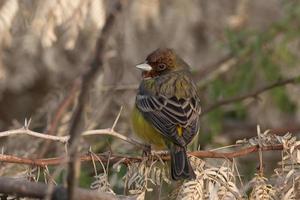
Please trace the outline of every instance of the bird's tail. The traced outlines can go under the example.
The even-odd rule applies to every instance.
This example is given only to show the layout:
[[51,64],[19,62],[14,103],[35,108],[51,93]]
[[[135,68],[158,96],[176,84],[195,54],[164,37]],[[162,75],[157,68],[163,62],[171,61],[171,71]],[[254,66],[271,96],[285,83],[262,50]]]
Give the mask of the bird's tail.
[[171,159],[171,175],[173,180],[186,179],[195,179],[196,177],[195,173],[191,166],[186,153],[186,149],[187,148],[176,145],[172,145],[170,149]]

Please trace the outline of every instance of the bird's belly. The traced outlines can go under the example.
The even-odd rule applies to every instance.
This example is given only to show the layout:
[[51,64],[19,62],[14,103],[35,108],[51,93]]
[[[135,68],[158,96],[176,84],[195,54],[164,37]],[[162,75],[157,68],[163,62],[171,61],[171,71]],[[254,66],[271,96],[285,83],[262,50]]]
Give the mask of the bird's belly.
[[166,147],[163,135],[156,130],[143,116],[136,107],[133,109],[132,118],[132,123],[135,134],[145,142],[148,144],[153,145],[155,149],[163,149]]

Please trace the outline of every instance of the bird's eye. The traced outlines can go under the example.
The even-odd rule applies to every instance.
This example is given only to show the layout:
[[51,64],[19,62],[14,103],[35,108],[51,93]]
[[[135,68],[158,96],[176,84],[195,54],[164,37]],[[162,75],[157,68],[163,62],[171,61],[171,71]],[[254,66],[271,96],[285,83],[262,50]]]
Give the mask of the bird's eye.
[[167,64],[161,63],[159,64],[158,65],[158,70],[160,71],[165,70],[167,66],[165,65]]

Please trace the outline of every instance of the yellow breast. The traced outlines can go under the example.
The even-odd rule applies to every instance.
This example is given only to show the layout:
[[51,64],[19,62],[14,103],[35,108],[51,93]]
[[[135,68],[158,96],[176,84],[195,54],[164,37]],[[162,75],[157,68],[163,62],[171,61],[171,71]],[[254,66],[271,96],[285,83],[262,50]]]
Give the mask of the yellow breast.
[[136,107],[134,107],[132,115],[132,123],[134,131],[138,137],[148,144],[155,145],[153,146],[157,149],[161,149],[165,148],[165,144],[163,135],[156,130],[143,116]]

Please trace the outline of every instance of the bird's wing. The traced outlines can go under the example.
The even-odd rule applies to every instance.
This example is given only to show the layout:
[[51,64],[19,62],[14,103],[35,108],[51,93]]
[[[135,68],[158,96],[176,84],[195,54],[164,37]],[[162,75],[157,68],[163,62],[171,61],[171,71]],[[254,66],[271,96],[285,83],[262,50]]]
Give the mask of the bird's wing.
[[197,97],[183,98],[178,99],[177,97],[155,96],[150,95],[146,94],[138,94],[136,98],[136,104],[138,109],[143,113],[144,117],[152,123],[156,129],[169,139],[178,144],[182,146],[187,145],[192,139],[195,134],[197,134],[199,127],[199,116],[201,111],[199,102]]

